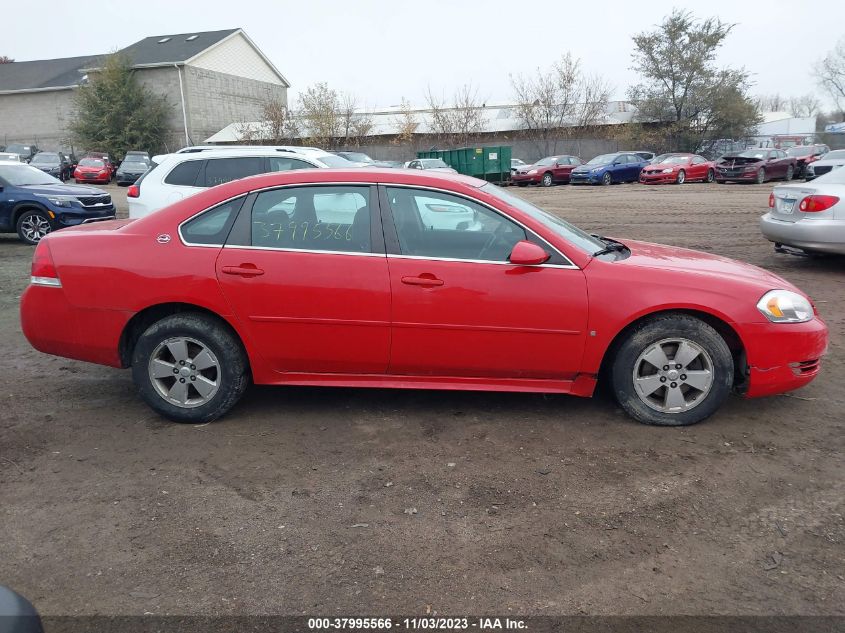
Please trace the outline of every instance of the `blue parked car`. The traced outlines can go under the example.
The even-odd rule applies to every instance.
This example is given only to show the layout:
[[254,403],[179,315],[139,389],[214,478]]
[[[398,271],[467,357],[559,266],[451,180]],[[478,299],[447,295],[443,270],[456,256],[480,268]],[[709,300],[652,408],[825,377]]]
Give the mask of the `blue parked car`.
[[633,152],[620,152],[597,156],[585,164],[575,168],[570,175],[570,184],[596,184],[609,185],[614,183],[638,181],[641,170],[650,162]]
[[3,162],[0,166],[0,232],[17,232],[21,240],[29,244],[35,244],[51,231],[95,220],[115,218],[115,210],[111,197],[107,192],[90,186],[66,184],[35,167],[23,163]]

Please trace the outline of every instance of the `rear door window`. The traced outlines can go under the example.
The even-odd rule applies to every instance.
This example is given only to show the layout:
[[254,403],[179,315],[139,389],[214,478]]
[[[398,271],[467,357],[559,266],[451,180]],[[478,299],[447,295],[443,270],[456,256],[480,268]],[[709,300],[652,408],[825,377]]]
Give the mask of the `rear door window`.
[[179,186],[198,186],[197,182],[201,167],[204,161],[200,160],[189,160],[181,163],[169,172],[164,181],[167,184]]
[[274,172],[294,170],[314,168],[314,165],[295,158],[281,156],[279,157],[270,157],[268,160],[268,172]]
[[184,242],[190,245],[223,245],[234,221],[238,210],[243,202],[244,196],[233,200],[231,200],[211,209],[188,221],[180,229],[180,233]]
[[237,158],[218,158],[208,159],[205,169],[204,186],[211,187],[226,183],[238,179],[259,174],[265,172],[265,157],[239,157]]

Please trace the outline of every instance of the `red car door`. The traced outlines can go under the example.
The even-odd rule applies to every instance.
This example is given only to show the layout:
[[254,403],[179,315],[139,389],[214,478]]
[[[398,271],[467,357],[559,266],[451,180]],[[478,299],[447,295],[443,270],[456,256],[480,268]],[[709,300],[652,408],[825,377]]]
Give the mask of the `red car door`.
[[[572,379],[579,370],[586,335],[587,313],[586,283],[582,271],[565,261],[558,265],[514,266],[506,260],[515,243],[527,237],[541,241],[517,224],[486,207],[459,196],[418,188],[388,187],[383,190],[383,207],[393,301],[390,374],[477,377]],[[424,219],[428,208],[440,209],[454,207],[452,220],[442,211],[437,222]],[[462,224],[461,216],[474,218],[471,224]]]
[[767,174],[769,178],[780,178],[786,176],[786,161],[780,159],[780,152],[777,150],[769,150],[769,162],[766,168]]
[[314,185],[274,189],[256,194],[244,206],[216,263],[218,280],[238,319],[267,363],[280,372],[357,373],[385,373],[389,357],[390,284],[377,210],[375,187],[365,185],[323,186]]
[[555,182],[563,182],[567,181],[569,177],[568,172],[572,168],[568,164],[568,158],[564,156],[556,158],[552,168],[553,175]]
[[692,156],[687,167],[688,171],[688,180],[703,180],[706,178],[707,166],[703,158],[696,156]]

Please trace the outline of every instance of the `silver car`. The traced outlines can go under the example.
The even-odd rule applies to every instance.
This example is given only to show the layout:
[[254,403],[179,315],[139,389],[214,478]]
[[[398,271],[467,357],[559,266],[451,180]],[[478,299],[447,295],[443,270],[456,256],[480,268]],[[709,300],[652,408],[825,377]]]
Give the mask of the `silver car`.
[[761,231],[768,240],[775,243],[776,251],[789,252],[790,248],[809,253],[845,254],[845,169],[836,169],[808,183],[794,183],[775,187],[769,199],[770,211],[760,219]]
[[820,159],[809,164],[806,169],[805,178],[808,181],[812,180],[844,165],[845,165],[845,150],[835,150],[827,153]]

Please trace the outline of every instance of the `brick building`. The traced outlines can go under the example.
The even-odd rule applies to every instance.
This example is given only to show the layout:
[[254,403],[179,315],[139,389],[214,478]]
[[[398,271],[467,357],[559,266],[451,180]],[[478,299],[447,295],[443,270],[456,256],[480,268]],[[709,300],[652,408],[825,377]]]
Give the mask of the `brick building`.
[[[187,144],[200,142],[233,121],[249,121],[259,119],[263,102],[272,97],[286,102],[289,83],[241,28],[220,31],[189,33],[148,37],[121,50],[131,62],[139,80],[155,93],[164,95],[171,109],[168,149],[174,150]],[[60,149],[69,147],[69,121],[73,118],[75,90],[95,73],[104,55],[0,64],[0,146],[15,142],[35,144],[42,149]]]

